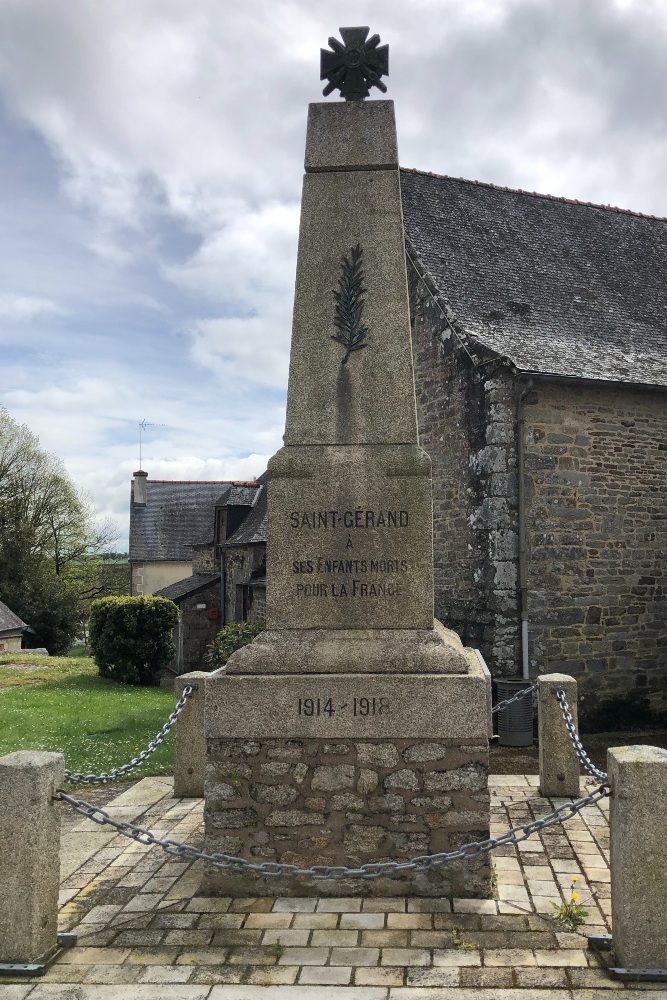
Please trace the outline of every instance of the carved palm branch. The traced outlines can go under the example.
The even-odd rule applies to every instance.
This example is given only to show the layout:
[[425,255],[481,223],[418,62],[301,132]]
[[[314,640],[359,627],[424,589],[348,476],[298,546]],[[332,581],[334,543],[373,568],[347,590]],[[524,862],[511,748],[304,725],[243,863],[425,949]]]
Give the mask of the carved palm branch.
[[351,248],[349,256],[342,257],[341,262],[342,273],[339,279],[338,290],[333,292],[335,303],[334,324],[339,332],[331,337],[347,349],[341,364],[346,364],[352,352],[363,349],[368,346],[364,341],[369,328],[361,322],[364,304],[362,296],[367,292],[363,285],[364,276],[363,269],[363,251],[359,243]]

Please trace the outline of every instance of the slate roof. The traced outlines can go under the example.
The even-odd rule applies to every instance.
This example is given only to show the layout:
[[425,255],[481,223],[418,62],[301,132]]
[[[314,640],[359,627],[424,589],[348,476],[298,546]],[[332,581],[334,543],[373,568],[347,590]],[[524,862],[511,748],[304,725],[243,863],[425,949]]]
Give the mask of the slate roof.
[[453,317],[474,345],[507,357],[519,372],[667,386],[667,220],[632,212],[405,169],[401,170],[404,224],[409,250],[417,251],[417,266],[423,268],[452,307]]
[[267,485],[269,481],[269,474],[266,472],[257,478],[259,489],[255,498],[254,506],[239,527],[226,542],[226,546],[236,546],[259,543],[265,543],[267,539],[267,525],[268,521],[267,510]]
[[0,632],[7,631],[12,631],[27,628],[26,623],[24,622],[2,602],[0,600]]
[[189,561],[192,557],[192,545],[213,541],[215,505],[228,496],[231,488],[235,486],[254,486],[254,484],[225,481],[164,481],[146,480],[147,502],[145,506],[131,503],[129,558],[130,562],[155,561]]
[[256,485],[251,486],[232,486],[225,501],[227,506],[253,506],[258,489]]
[[187,596],[214,583],[220,583],[220,574],[193,574],[193,575],[159,590],[155,592],[155,596],[161,596],[177,602],[182,598]]

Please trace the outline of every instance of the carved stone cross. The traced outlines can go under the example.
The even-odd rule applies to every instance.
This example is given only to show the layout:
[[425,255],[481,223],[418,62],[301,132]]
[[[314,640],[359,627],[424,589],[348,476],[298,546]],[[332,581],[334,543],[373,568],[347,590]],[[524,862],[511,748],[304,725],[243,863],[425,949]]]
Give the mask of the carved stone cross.
[[388,45],[379,46],[380,37],[377,33],[367,39],[369,29],[366,25],[357,27],[343,27],[339,29],[344,44],[332,36],[327,40],[331,50],[321,49],[321,78],[330,80],[322,94],[327,97],[334,89],[339,89],[342,97],[347,101],[357,101],[369,97],[371,86],[376,86],[382,93],[386,93],[386,85],[382,82],[381,77],[388,74]]

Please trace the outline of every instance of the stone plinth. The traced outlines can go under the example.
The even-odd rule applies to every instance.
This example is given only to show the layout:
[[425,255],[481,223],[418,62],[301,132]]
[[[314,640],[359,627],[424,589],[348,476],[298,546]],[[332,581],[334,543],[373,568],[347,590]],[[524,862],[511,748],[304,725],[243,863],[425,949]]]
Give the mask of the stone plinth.
[[632,746],[608,749],[608,773],[612,793],[610,801],[610,858],[613,947],[617,966],[632,969],[667,969],[667,869],[664,859],[667,843],[663,810],[667,795],[667,750],[650,746]]
[[[403,861],[415,855],[449,851],[468,841],[487,838],[489,826],[488,774],[489,677],[474,656],[465,653],[468,674],[325,674],[256,676],[227,673],[224,668],[210,676],[207,688],[208,754],[205,823],[207,852],[219,851],[256,861],[269,860],[307,867],[313,864],[353,865],[378,860]],[[476,860],[378,880],[321,881],[308,878],[282,879],[240,876],[212,870],[206,875],[206,892],[237,895],[402,895],[488,894],[488,857],[482,856]]]
[[194,671],[175,677],[174,690],[176,700],[180,699],[186,686],[191,684],[194,689],[185,704],[176,722],[174,760],[174,797],[202,797],[204,793],[206,758],[206,737],[204,716],[205,706],[205,686],[210,673],[202,671]]

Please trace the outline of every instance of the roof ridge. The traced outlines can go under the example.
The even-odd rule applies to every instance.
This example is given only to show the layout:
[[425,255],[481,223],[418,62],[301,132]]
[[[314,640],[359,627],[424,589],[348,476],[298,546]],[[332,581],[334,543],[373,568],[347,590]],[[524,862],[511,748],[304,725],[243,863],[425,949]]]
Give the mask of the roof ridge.
[[654,215],[620,207],[602,204],[543,193],[517,188],[513,188],[488,182],[467,179],[462,177],[457,178],[450,175],[437,174],[433,172],[412,168],[400,167],[402,172],[438,178],[479,187],[484,187],[503,192],[520,194],[542,199],[597,209],[608,212],[659,221],[667,222],[667,217]]
[[153,480],[147,479],[146,483],[173,484],[194,484],[201,485],[205,484],[218,485],[232,485],[242,487],[249,487],[256,488],[258,485],[256,481],[246,481],[224,480],[219,481],[205,480]]

